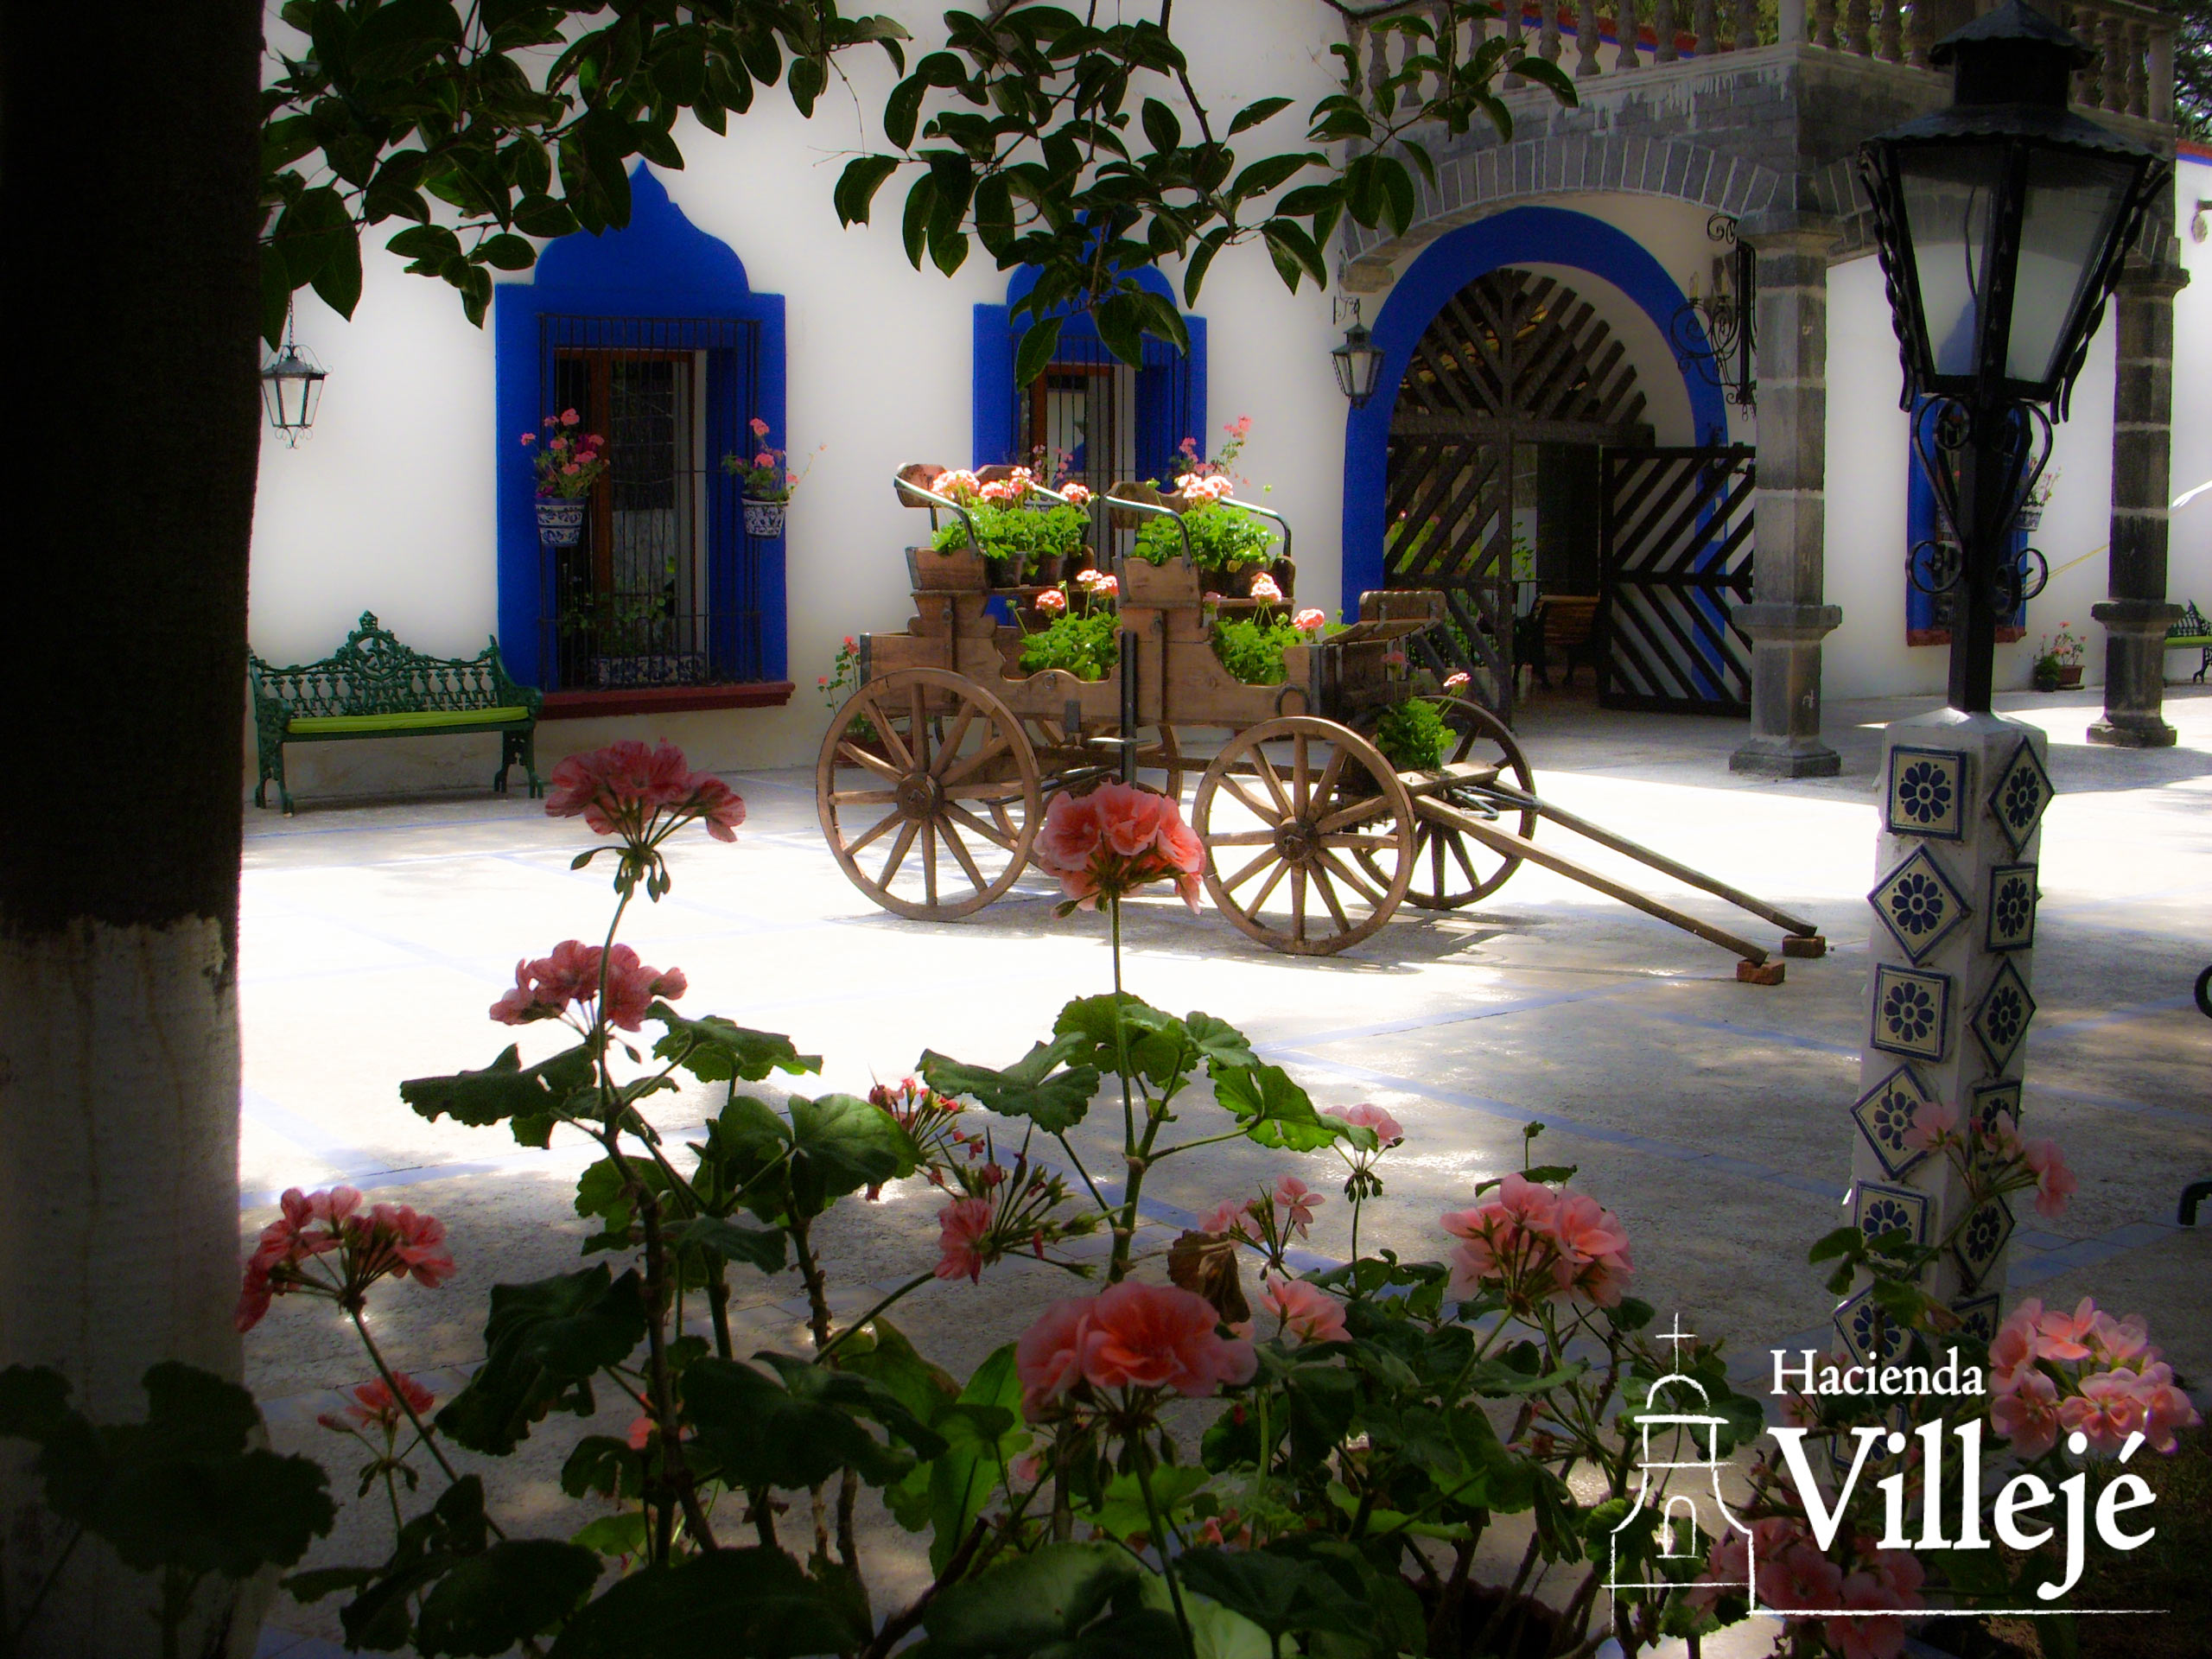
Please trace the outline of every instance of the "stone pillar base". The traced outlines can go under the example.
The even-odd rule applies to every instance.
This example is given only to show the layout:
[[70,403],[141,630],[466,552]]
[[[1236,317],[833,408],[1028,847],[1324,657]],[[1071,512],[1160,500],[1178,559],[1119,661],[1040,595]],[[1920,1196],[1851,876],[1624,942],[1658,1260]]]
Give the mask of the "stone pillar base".
[[1839,607],[1755,601],[1738,607],[1732,620],[1753,640],[1751,735],[1730,758],[1732,772],[1792,778],[1836,775],[1840,772],[1840,757],[1821,740],[1821,641],[1840,623]]
[[2177,741],[2176,729],[2162,717],[2165,632],[2182,613],[2180,607],[2162,601],[2113,600],[2093,605],[2090,614],[2107,630],[2105,715],[2086,734],[2090,743],[2115,747],[2173,747]]

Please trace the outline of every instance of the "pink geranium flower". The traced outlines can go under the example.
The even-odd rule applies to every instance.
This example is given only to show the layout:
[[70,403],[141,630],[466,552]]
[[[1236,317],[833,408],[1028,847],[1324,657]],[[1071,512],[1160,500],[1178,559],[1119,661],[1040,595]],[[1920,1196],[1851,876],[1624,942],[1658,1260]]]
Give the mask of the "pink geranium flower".
[[[2091,1298],[2082,1298],[2071,1315],[2041,1309],[2039,1304],[2034,1322],[2039,1357],[2066,1363],[2075,1363],[2091,1357],[2088,1341],[2095,1329],[2096,1309]],[[2031,1304],[2022,1304],[2024,1311]]]
[[1922,1103],[1915,1110],[1911,1123],[1902,1137],[1908,1146],[1922,1151],[1934,1150],[1956,1138],[1960,1118],[1956,1107],[1944,1101],[1931,1100]]
[[1060,880],[1064,893],[1081,908],[1094,908],[1100,896],[1116,899],[1154,880],[1170,880],[1193,912],[1198,908],[1199,874],[1205,861],[1204,846],[1183,822],[1173,800],[1135,785],[1108,781],[1081,795],[1066,791],[1054,796],[1030,850],[1033,863]]
[[[359,1385],[351,1391],[353,1402],[337,1413],[319,1414],[319,1425],[339,1432],[353,1433],[371,1428],[395,1433],[405,1416],[398,1399],[385,1381],[379,1378]],[[435,1402],[435,1395],[404,1372],[393,1372],[393,1378],[416,1418],[424,1415]]]
[[1318,633],[1326,626],[1326,614],[1317,607],[1307,607],[1294,613],[1292,619],[1292,626],[1302,632]]
[[308,1195],[293,1188],[283,1196],[280,1218],[266,1227],[245,1265],[233,1323],[240,1332],[251,1329],[267,1313],[274,1296],[296,1293],[331,1299],[351,1313],[359,1313],[370,1286],[385,1276],[412,1279],[429,1289],[452,1277],[456,1265],[444,1245],[443,1224],[404,1205],[375,1205],[366,1215],[359,1213],[360,1192],[341,1186]]
[[1283,600],[1283,593],[1269,575],[1263,573],[1253,577],[1249,590],[1250,598],[1266,603],[1278,603]]
[[1993,1400],[1989,1415],[1993,1429],[2012,1441],[2016,1452],[2024,1459],[2039,1457],[2054,1445],[2062,1425],[2056,1387],[2050,1378],[2040,1371],[2031,1369],[2017,1373],[2010,1387]]
[[2130,1433],[2144,1428],[2147,1415],[2145,1402],[2137,1395],[2140,1379],[2133,1370],[2123,1368],[2108,1372],[2096,1373],[2082,1378],[2079,1395],[2063,1400],[2058,1406],[2058,1420],[2067,1432],[2085,1434],[2090,1451],[2103,1456],[2117,1455]]
[[1445,677],[1441,683],[1441,690],[1447,694],[1456,693],[1465,690],[1471,683],[1470,675],[1465,671],[1456,671]]
[[1274,1202],[1285,1212],[1286,1229],[1302,1236],[1306,1235],[1316,1210],[1326,1202],[1325,1198],[1296,1177],[1287,1175],[1278,1180],[1273,1192]]
[[994,1207],[988,1198],[969,1198],[951,1201],[939,1212],[940,1258],[934,1269],[936,1278],[949,1280],[964,1276],[977,1283],[985,1263],[982,1246],[990,1230]]
[[550,957],[517,963],[515,986],[491,1005],[490,1018],[512,1026],[569,1016],[572,1006],[576,1011],[570,1022],[588,1032],[596,1023],[604,967],[606,1020],[624,1030],[639,1031],[655,998],[679,999],[689,988],[681,969],[659,969],[643,963],[632,946],[618,944],[609,951],[571,939],[556,946]]
[[1224,1338],[1217,1334],[1218,1313],[1202,1296],[1179,1288],[1124,1281],[1091,1300],[1083,1344],[1083,1375],[1094,1389],[1160,1389],[1193,1397],[1213,1394],[1223,1383],[1242,1383],[1252,1376],[1257,1362],[1249,1341]]
[[1092,1299],[1067,1299],[1052,1303],[1024,1332],[1016,1344],[1016,1370],[1022,1389],[1022,1406],[1025,1415],[1034,1421],[1064,1401],[1083,1381],[1083,1344],[1088,1333]]
[[1342,1305],[1319,1287],[1303,1281],[1270,1275],[1264,1283],[1260,1300],[1262,1306],[1277,1317],[1279,1334],[1310,1343],[1325,1343],[1345,1339],[1346,1329]]
[[1038,594],[1034,601],[1035,608],[1042,613],[1057,615],[1065,612],[1068,603],[1066,594],[1056,588],[1048,589]]
[[2175,1385],[2171,1368],[2162,1362],[2146,1364],[2137,1382],[2135,1393],[2143,1410],[2141,1427],[2153,1451],[2169,1455],[2176,1450],[2177,1431],[2198,1426],[2202,1419],[2187,1395]]
[[1363,1103],[1348,1108],[1336,1107],[1325,1109],[1325,1114],[1357,1127],[1368,1128],[1375,1132],[1380,1147],[1386,1149],[1400,1144],[1403,1139],[1403,1129],[1396,1120],[1384,1109],[1370,1103]]
[[582,817],[594,833],[615,836],[648,853],[676,829],[696,818],[715,839],[730,842],[747,814],[743,799],[712,774],[690,771],[680,749],[665,742],[650,748],[639,741],[625,740],[599,750],[568,757],[555,767],[545,805],[550,817]]
[[1905,1636],[1904,1621],[1892,1615],[1904,1606],[1897,1592],[1873,1573],[1856,1573],[1841,1580],[1838,1600],[1827,1605],[1866,1611],[1867,1616],[1832,1618],[1823,1621],[1823,1634],[1842,1659],[1894,1659],[1902,1652]]
[[1768,1607],[1784,1612],[1838,1606],[1843,1579],[1840,1567],[1808,1543],[1795,1543],[1771,1560],[1761,1558],[1757,1573],[1758,1599]]
[[2068,1198],[2078,1187],[2078,1179],[2067,1166],[2056,1141],[2045,1138],[2025,1142],[2022,1150],[2027,1167],[2037,1176],[2037,1211],[2047,1218],[2055,1218],[2063,1211]]

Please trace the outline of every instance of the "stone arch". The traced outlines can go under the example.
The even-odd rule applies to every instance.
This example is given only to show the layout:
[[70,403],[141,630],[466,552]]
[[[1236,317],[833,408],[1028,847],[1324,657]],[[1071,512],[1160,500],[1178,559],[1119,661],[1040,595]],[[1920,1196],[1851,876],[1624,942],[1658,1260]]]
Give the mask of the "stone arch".
[[[1419,181],[1414,221],[1402,235],[1346,225],[1343,274],[1347,288],[1372,289],[1388,283],[1391,270],[1452,232],[1508,210],[1586,192],[1648,194],[1669,198],[1738,219],[1793,203],[1794,183],[1756,160],[1686,140],[1657,140],[1639,133],[1580,132],[1529,137],[1467,151],[1440,161],[1435,188]],[[1802,210],[1847,215],[1855,206],[1847,168],[1830,168],[1809,181],[1815,197],[1842,196],[1828,207],[1796,203]]]
[[[1441,309],[1471,282],[1505,266],[1548,266],[1586,272],[1618,289],[1655,324],[1662,338],[1685,296],[1659,262],[1630,236],[1589,215],[1544,207],[1522,207],[1454,229],[1431,244],[1402,271],[1372,323],[1375,342],[1385,353],[1377,393],[1363,407],[1349,410],[1346,425],[1343,519],[1343,592],[1349,606],[1361,592],[1384,587],[1384,539],[1389,442],[1400,393],[1419,340]],[[1669,364],[1681,380],[1691,408],[1694,430],[1726,429],[1726,410],[1718,390]]]

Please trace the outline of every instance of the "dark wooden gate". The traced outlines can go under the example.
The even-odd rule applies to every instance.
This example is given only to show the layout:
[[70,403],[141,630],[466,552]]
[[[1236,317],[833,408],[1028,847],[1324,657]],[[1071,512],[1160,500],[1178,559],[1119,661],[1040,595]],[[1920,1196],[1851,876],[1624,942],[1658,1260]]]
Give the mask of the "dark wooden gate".
[[1749,714],[1751,642],[1732,623],[1733,610],[1752,596],[1754,449],[1747,445],[1684,448],[1609,448],[1600,458],[1604,499],[1600,601],[1595,624],[1601,643],[1599,702],[1606,708],[1744,715]]
[[1624,347],[1586,301],[1553,279],[1508,267],[1474,280],[1446,303],[1419,340],[1398,393],[1388,450],[1384,548],[1386,586],[1441,589],[1452,626],[1433,667],[1469,671],[1475,695],[1502,715],[1510,714],[1513,682],[1515,447],[1516,443],[1631,443],[1649,439],[1640,421],[1645,402]]

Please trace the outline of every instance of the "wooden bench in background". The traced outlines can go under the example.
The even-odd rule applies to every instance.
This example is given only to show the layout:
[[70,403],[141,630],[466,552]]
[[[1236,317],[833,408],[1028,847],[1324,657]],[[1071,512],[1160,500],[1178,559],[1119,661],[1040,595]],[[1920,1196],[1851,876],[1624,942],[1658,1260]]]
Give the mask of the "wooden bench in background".
[[283,746],[288,742],[499,733],[502,740],[500,765],[492,782],[494,792],[505,792],[510,767],[523,766],[534,799],[544,788],[534,766],[534,730],[543,702],[540,691],[513,681],[504,669],[495,639],[474,659],[438,659],[404,646],[365,611],[343,645],[324,661],[279,668],[250,654],[249,676],[253,701],[258,769],[255,804],[266,808],[266,785],[276,782],[283,813],[294,811],[284,774]]

